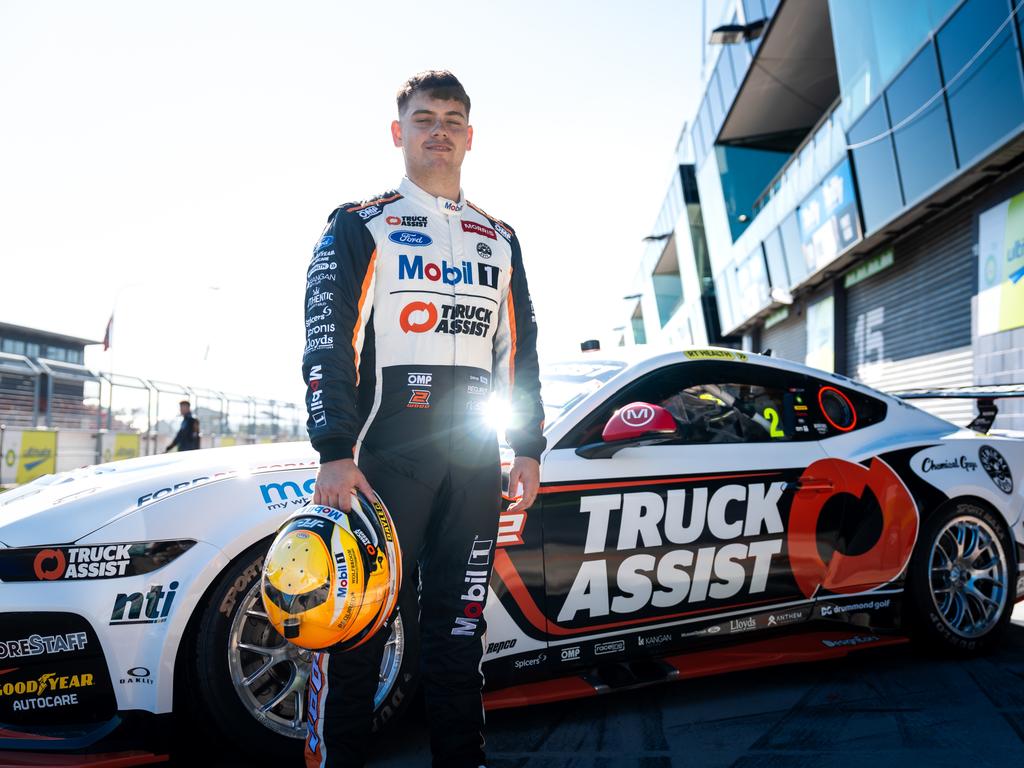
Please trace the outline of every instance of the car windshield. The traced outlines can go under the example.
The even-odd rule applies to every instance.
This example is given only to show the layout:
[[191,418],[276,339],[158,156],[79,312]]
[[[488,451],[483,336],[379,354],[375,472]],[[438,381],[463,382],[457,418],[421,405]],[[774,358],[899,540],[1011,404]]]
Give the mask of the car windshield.
[[546,424],[550,425],[556,421],[573,406],[585,397],[599,388],[625,367],[625,362],[610,360],[582,360],[578,361],[561,362],[542,366],[540,375],[545,414]]

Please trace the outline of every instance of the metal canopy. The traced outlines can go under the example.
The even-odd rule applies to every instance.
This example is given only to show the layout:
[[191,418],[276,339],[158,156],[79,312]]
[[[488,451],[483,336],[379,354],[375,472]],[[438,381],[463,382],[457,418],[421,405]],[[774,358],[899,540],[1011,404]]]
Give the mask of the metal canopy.
[[792,152],[838,97],[839,87],[828,6],[823,0],[784,0],[770,24],[722,127],[716,143]]

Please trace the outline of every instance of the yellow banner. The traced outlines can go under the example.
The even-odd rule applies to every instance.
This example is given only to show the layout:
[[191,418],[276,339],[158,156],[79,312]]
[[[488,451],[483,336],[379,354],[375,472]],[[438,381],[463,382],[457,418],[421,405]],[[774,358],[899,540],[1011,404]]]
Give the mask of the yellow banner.
[[140,436],[136,433],[118,434],[115,437],[114,452],[113,461],[134,458],[140,456]]
[[56,463],[57,433],[53,431],[26,431],[22,433],[20,454],[18,460],[16,482],[20,484],[28,482],[42,475],[56,473]]
[[979,242],[978,246],[979,272],[977,311],[977,335],[993,334],[1024,326],[1024,192],[982,213],[979,218]]
[[226,436],[219,438],[218,446],[221,447],[235,446],[237,442],[236,437],[232,436]]

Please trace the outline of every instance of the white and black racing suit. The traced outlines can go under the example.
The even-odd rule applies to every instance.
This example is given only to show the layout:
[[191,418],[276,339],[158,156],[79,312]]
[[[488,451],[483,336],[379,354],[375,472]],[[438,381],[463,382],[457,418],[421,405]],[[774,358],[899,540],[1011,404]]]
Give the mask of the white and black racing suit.
[[[309,266],[306,295],[306,346],[303,360],[309,436],[322,462],[353,457],[393,516],[404,559],[405,589],[416,589],[413,573],[419,565],[421,670],[430,720],[435,764],[476,766],[482,762],[481,662],[484,606],[500,507],[500,475],[497,440],[486,410],[492,392],[507,397],[513,413],[505,436],[517,455],[538,459],[545,446],[536,351],[536,329],[519,242],[511,228],[470,203],[434,197],[405,178],[397,190],[365,203],[344,205],[333,212]],[[359,765],[364,760],[386,631],[349,654],[316,654],[310,697],[311,725],[307,741],[307,762],[314,765]]]

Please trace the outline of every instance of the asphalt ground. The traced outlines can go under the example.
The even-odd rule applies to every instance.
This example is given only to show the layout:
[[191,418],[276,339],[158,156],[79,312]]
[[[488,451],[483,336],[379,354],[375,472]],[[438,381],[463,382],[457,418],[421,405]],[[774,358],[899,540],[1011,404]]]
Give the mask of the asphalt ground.
[[[1024,764],[1024,607],[1021,603],[1002,648],[986,657],[964,661],[921,656],[911,645],[858,652],[838,661],[791,665],[666,684],[582,700],[489,713],[487,726],[488,764],[492,768],[664,768],[679,766],[757,768],[768,766],[881,768],[885,766],[1008,766]],[[430,766],[428,736],[421,713],[414,711],[389,737],[381,740],[373,767]],[[259,765],[254,759],[206,754],[203,764],[226,768]],[[193,765],[191,760],[177,758],[171,765]]]

